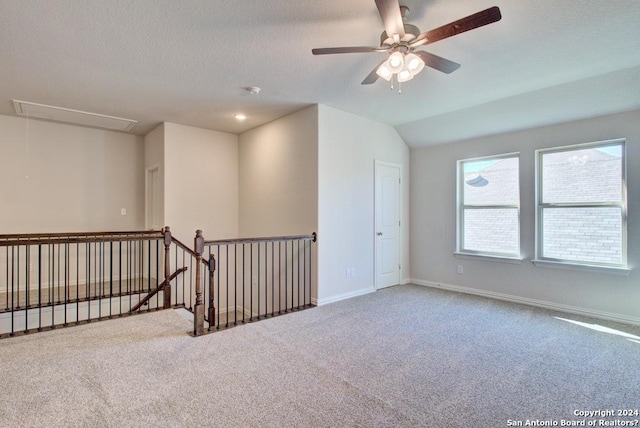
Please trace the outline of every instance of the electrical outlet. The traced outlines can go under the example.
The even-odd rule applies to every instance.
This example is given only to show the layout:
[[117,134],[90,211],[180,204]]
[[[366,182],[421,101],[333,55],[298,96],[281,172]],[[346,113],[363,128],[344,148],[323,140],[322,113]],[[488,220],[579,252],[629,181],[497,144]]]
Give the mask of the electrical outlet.
[[349,268],[347,268],[345,272],[345,275],[347,279],[350,279],[351,277],[351,269]]
[[127,211],[126,208],[121,208],[120,212],[121,216],[125,216],[127,215]]
[[457,274],[463,274],[464,271],[463,266],[464,265],[457,265]]

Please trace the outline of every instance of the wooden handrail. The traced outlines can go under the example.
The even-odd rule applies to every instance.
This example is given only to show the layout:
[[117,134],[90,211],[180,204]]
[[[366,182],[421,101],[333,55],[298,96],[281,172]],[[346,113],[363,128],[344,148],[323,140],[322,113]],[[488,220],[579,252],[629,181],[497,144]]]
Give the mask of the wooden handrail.
[[38,245],[68,243],[105,242],[112,242],[149,239],[162,239],[164,232],[151,230],[152,231],[134,231],[112,232],[91,232],[69,233],[42,233],[20,234],[12,234],[0,235],[0,247],[20,245]]
[[231,239],[204,241],[205,246],[219,245],[238,244],[247,243],[270,242],[297,240],[307,241],[310,240],[316,243],[317,237],[317,233],[315,232],[309,235],[278,236],[274,237],[243,238]]
[[196,257],[196,253],[194,252],[192,248],[190,248],[172,235],[171,238],[173,243],[174,243],[179,247],[190,254],[191,256]]

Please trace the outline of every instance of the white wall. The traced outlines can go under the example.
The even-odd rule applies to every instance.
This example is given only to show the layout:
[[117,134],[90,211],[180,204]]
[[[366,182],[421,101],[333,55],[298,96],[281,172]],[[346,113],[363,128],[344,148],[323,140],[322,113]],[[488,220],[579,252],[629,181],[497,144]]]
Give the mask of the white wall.
[[[143,172],[144,146],[142,137],[128,134],[0,115],[0,233],[141,230],[144,225],[144,177]],[[127,216],[120,215],[121,208],[126,208]]]
[[240,235],[244,237],[274,236],[308,234],[317,231],[318,165],[318,106],[312,106],[240,135],[239,142]]
[[[402,209],[402,227],[403,245],[401,252],[402,267],[401,278],[405,282],[409,276],[409,200],[409,149],[392,127],[320,104],[319,108],[318,143],[319,150],[318,159],[318,261],[320,268],[318,280],[318,300],[319,304],[374,291],[374,160],[379,160],[401,164],[403,168]],[[356,273],[354,277],[347,279],[345,274],[346,268],[354,268]]]
[[[414,282],[457,289],[464,291],[582,313],[627,322],[640,323],[640,225],[640,110],[592,119],[449,144],[412,150],[411,155],[411,275]],[[538,267],[531,263],[534,253],[534,153],[536,149],[605,140],[614,138],[627,138],[628,236],[628,265],[635,270],[626,276]],[[453,253],[455,248],[456,160],[504,153],[520,151],[521,227],[521,245],[524,261],[518,265],[456,258]],[[456,265],[463,265],[464,274],[456,274]]]
[[[164,221],[164,173],[165,169],[164,160],[164,133],[165,125],[162,123],[144,137],[144,159],[145,175],[147,169],[158,167],[158,199],[157,204],[159,221],[162,226],[167,225]],[[142,201],[146,204],[146,176],[145,179],[145,200]],[[145,206],[145,219],[147,214],[146,210],[151,208]]]
[[164,122],[164,223],[171,227],[173,235],[189,246],[193,244],[196,229],[202,229],[206,240],[233,238],[238,237],[238,139],[236,135]]

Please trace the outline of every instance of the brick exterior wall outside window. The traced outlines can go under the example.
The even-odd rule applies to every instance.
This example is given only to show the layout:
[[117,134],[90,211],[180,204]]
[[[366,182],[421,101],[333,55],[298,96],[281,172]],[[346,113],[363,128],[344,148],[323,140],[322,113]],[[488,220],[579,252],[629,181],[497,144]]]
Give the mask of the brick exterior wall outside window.
[[[520,253],[519,244],[519,224],[518,209],[497,207],[489,209],[480,209],[466,208],[464,214],[463,237],[462,249],[472,251],[515,255]],[[464,175],[464,205],[519,205],[519,180],[518,157],[512,157],[490,162],[487,166]],[[465,166],[472,166],[477,162],[471,161]]]
[[[622,213],[620,207],[564,207],[564,208],[543,208],[541,223],[543,228],[542,257],[570,261],[623,264]],[[544,153],[542,171],[542,203],[571,203],[620,202],[622,198],[622,157],[602,150],[590,148],[577,150]]]
[[[623,260],[623,225],[620,207],[563,207],[559,208],[545,208],[543,218],[540,223],[544,230],[541,255],[546,258],[591,263],[621,264]],[[574,150],[544,153],[542,173],[543,183],[543,203],[573,203],[618,202],[622,199],[622,157],[596,148],[587,148]],[[465,209],[462,249],[481,252],[519,253],[519,217],[516,209]],[[519,180],[517,169],[518,158],[507,158],[498,160],[464,175],[464,205],[486,205],[517,204]]]

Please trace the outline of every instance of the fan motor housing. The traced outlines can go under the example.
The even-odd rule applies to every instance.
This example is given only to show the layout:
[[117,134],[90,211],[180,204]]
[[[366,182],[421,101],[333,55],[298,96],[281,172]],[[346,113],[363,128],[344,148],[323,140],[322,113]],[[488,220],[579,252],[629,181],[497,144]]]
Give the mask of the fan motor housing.
[[[408,42],[414,39],[420,35],[420,31],[419,28],[413,25],[404,23],[405,36],[399,40],[403,42]],[[389,45],[389,46],[394,44],[393,38],[387,35],[386,31],[382,31],[381,36],[380,35],[381,45]]]

